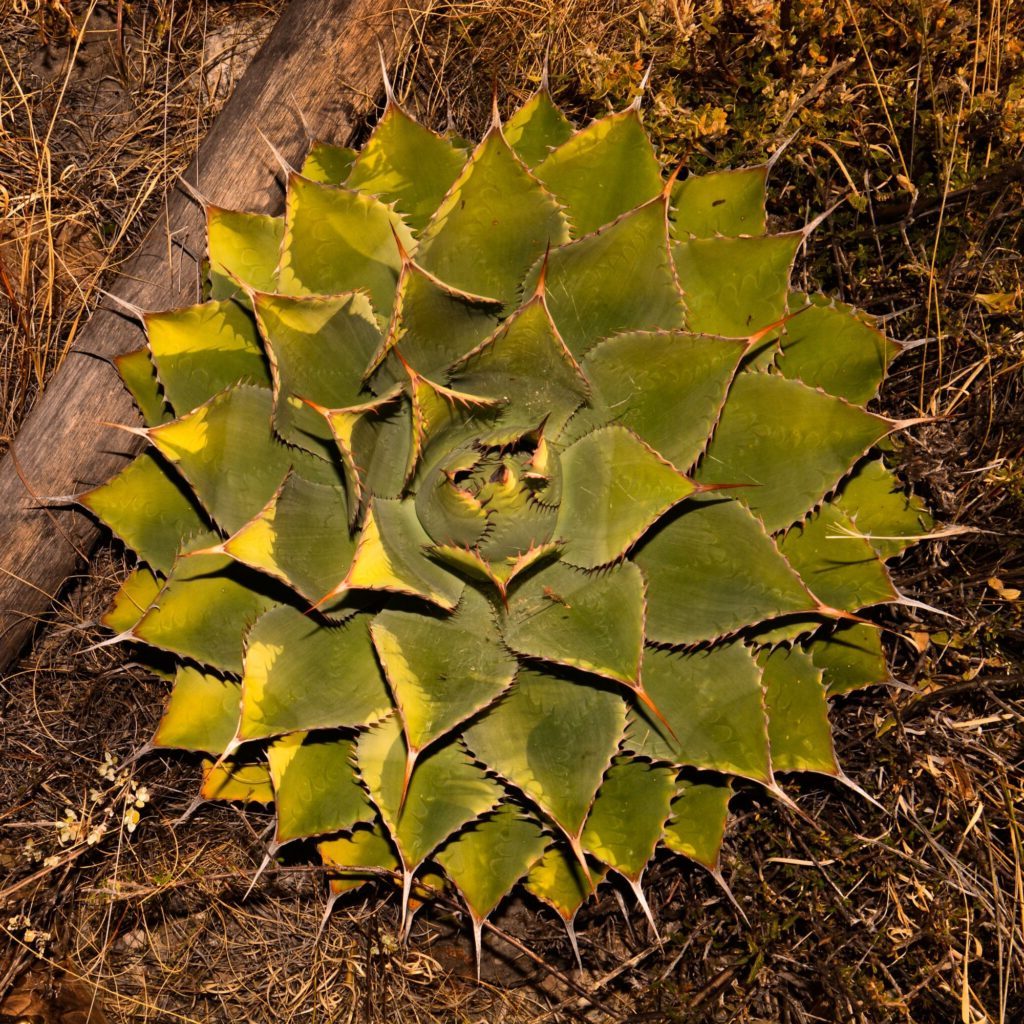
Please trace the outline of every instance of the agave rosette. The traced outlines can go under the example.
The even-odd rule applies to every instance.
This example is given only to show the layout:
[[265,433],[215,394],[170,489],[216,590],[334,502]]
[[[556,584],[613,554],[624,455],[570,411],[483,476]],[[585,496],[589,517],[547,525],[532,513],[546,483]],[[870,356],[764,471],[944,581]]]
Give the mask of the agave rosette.
[[884,563],[930,526],[924,507],[904,493],[875,448],[895,425],[866,409],[898,347],[850,308],[790,288],[790,269],[804,233],[766,233],[765,166],[676,180],[664,174],[634,106],[575,131],[543,89],[471,151],[416,124],[393,99],[361,152],[315,144],[301,172],[290,175],[283,218],[209,208],[209,299],[195,306],[145,316],[149,346],[120,360],[120,370],[146,421],[147,450],[117,477],[81,498],[140,559],[105,620],[119,638],[145,643],[175,656],[175,685],[153,744],[206,753],[203,797],[275,802],[278,844],[314,838],[339,892],[383,871],[405,881],[444,874],[462,895],[476,928],[520,881],[568,923],[606,871],[625,878],[646,910],[640,880],[660,845],[716,870],[733,779],[751,780],[777,791],[775,772],[840,773],[831,743],[827,696],[888,678],[878,630],[853,613],[899,599]]

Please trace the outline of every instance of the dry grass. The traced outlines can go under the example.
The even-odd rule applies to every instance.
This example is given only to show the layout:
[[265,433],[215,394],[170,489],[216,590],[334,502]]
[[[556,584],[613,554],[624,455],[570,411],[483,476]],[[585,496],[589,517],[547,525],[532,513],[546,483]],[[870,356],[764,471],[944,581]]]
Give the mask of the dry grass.
[[229,92],[233,78],[269,26],[270,2],[223,5],[188,3],[105,4],[59,0],[18,0],[0,5],[0,239],[0,452],[4,451],[36,395],[72,345],[97,296],[96,287],[133,248],[158,209],[166,185],[186,163],[205,128]]
[[[424,121],[475,136],[488,119],[495,76],[504,111],[533,87],[548,49],[553,87],[580,119],[628,101],[653,61],[646,116],[666,158],[696,170],[759,161],[793,136],[771,175],[771,210],[779,226],[795,226],[842,200],[811,242],[798,269],[800,284],[828,290],[886,320],[894,336],[919,342],[896,366],[880,405],[887,414],[937,417],[905,440],[894,458],[943,519],[978,532],[921,545],[896,568],[902,590],[955,616],[892,612],[894,668],[903,686],[844,698],[833,713],[841,762],[881,806],[869,806],[830,782],[794,780],[801,818],[751,789],[740,793],[723,867],[746,921],[707,875],[671,859],[657,862],[649,888],[666,941],[659,946],[605,894],[578,922],[587,971],[577,978],[556,921],[514,905],[500,923],[546,961],[557,977],[495,938],[478,988],[457,916],[444,908],[422,914],[409,947],[396,943],[393,904],[352,903],[318,936],[323,880],[302,858],[268,868],[249,894],[269,817],[258,811],[204,806],[187,825],[175,825],[195,789],[195,764],[165,756],[121,767],[154,726],[166,687],[109,651],[83,654],[122,565],[111,554],[100,556],[28,659],[0,684],[5,805],[0,811],[0,898],[12,945],[0,981],[33,1006],[100,1007],[107,1020],[483,1021],[882,1022],[1009,1024],[1024,1018],[1024,835],[1022,831],[1022,622],[1024,455],[1021,208],[1024,200],[1024,16],[1010,3],[715,0],[565,0],[482,0],[438,6],[416,24],[398,80]],[[50,0],[37,15],[1,19],[0,157],[6,218],[0,230],[2,433],[9,435],[69,343],[97,285],[127,251],[222,97],[210,51],[267,27],[264,8],[180,0],[97,7],[125,13],[124,49],[109,32],[86,65],[60,62],[72,36],[65,4]],[[126,827],[141,787],[148,789],[137,830]],[[69,3],[79,21],[90,4]]]

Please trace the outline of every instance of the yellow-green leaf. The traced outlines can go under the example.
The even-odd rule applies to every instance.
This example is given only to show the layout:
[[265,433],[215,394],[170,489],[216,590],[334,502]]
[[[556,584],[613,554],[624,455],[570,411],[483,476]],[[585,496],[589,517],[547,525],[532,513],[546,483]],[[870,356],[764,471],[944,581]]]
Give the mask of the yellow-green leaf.
[[153,745],[162,748],[175,748],[221,755],[236,734],[240,712],[241,689],[239,683],[186,665],[178,667],[171,696],[153,738]]
[[312,729],[362,727],[380,719],[392,706],[385,681],[373,652],[368,627],[370,617],[359,613],[342,625],[330,625],[285,605],[261,617],[249,632],[246,640],[239,739],[252,740]]
[[267,752],[270,774],[274,786],[277,821],[276,842],[282,843],[298,838],[324,835],[349,829],[359,823],[374,821],[375,813],[357,778],[354,766],[354,742],[348,739],[313,737],[305,733],[296,733],[271,743]]
[[651,649],[645,651],[643,677],[645,689],[668,723],[659,722],[644,706],[633,710],[625,747],[640,755],[675,764],[735,774],[763,782],[772,780],[764,709],[762,703],[761,672],[749,651],[739,642],[693,653],[680,653]]

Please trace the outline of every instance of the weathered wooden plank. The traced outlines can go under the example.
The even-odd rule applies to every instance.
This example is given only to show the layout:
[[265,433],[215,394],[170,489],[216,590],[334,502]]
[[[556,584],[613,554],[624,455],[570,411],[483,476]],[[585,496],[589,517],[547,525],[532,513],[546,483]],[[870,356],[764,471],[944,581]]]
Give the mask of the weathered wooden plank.
[[[0,671],[18,654],[68,577],[79,567],[100,533],[94,522],[81,512],[41,508],[35,497],[74,494],[112,475],[133,451],[131,436],[102,427],[98,421],[137,422],[137,415],[112,366],[103,359],[138,348],[144,341],[139,325],[107,308],[94,312],[77,343],[20,430],[8,455],[0,463]],[[299,163],[310,134],[328,141],[348,141],[357,115],[368,108],[381,89],[378,43],[386,58],[394,53],[399,35],[422,0],[292,0],[214,123],[183,178],[219,206],[275,212],[284,202],[275,161],[260,132],[292,163]],[[204,220],[201,210],[179,189],[172,189],[140,249],[126,264],[110,290],[141,309],[160,309],[196,301],[199,278],[197,259],[204,252]]]

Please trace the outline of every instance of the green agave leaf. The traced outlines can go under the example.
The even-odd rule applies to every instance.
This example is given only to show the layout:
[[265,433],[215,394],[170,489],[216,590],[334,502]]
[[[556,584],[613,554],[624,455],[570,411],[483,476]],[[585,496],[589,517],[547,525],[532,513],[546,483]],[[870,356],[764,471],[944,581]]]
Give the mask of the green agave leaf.
[[672,817],[665,828],[664,843],[668,848],[693,860],[714,872],[718,870],[721,847],[728,818],[728,806],[733,791],[729,781],[713,783],[680,780],[671,808]]
[[417,519],[414,501],[375,499],[368,509],[353,563],[344,583],[346,588],[390,591],[423,598],[447,610],[455,609],[464,587],[462,582],[426,556],[426,550],[432,543]]
[[400,870],[400,863],[382,825],[378,822],[371,828],[357,826],[349,836],[334,838],[319,842],[318,850],[325,865],[332,869],[332,876],[330,880],[332,895],[336,896],[346,891],[362,886],[382,872],[394,872]]
[[330,409],[318,405],[315,410],[325,418],[342,458],[352,517],[350,524],[353,528],[368,493],[396,497],[404,490],[407,468],[413,457],[413,430],[411,405],[398,390],[356,406]]
[[240,673],[242,669],[242,637],[249,625],[275,604],[258,577],[224,557],[213,555],[198,555],[179,558],[155,602],[131,633],[140,641],[230,673]]
[[548,843],[539,826],[513,804],[505,803],[451,840],[438,852],[435,858],[461,893],[472,916],[478,949],[480,925],[543,854]]
[[446,545],[437,545],[429,549],[431,555],[441,560],[470,578],[482,582],[488,582],[495,585],[504,604],[507,597],[508,586],[521,574],[543,562],[553,559],[560,552],[560,545],[552,542],[532,547],[518,555],[491,562],[487,561],[477,550]]
[[645,689],[666,720],[668,729],[641,706],[631,712],[625,747],[636,754],[669,763],[731,773],[769,784],[772,777],[764,709],[762,703],[761,673],[751,654],[742,644],[736,643],[686,655],[651,648],[645,652],[643,678]]
[[[665,201],[658,197],[605,228],[553,250],[546,261],[546,301],[552,317],[570,352],[578,359],[598,341],[613,334],[634,330],[674,329],[683,326],[683,303],[669,253]],[[543,267],[539,263],[527,276],[525,293],[535,292]]]
[[424,268],[458,288],[480,295],[493,296],[509,306],[517,301],[523,276],[549,245],[558,245],[569,238],[565,220],[556,202],[522,164],[498,129],[491,129],[475,151],[423,233],[419,261]]
[[413,431],[411,402],[402,401],[382,407],[378,413],[372,413],[359,417],[353,428],[351,442],[354,466],[358,469],[365,468],[362,478],[362,486],[370,495],[381,498],[397,498],[404,492],[408,467],[412,461]]
[[771,236],[730,238],[697,238],[672,244],[675,266],[686,301],[686,325],[692,332],[747,338],[780,320],[785,314],[791,268],[797,251],[804,238],[802,231]]
[[816,667],[823,671],[823,681],[829,696],[847,693],[866,686],[886,682],[891,678],[882,646],[880,628],[867,624],[842,622],[835,628],[817,633],[804,647]]
[[127,389],[132,396],[147,426],[154,426],[172,419],[172,415],[165,402],[147,346],[138,350],[115,357],[114,363]]
[[108,482],[79,496],[78,500],[98,517],[130,548],[144,561],[161,572],[169,572],[186,539],[214,538],[206,519],[179,478],[160,458],[149,452],[145,452]]
[[755,517],[736,501],[704,496],[688,502],[680,511],[657,526],[632,555],[647,579],[647,638],[655,642],[675,645],[694,644],[721,637],[778,616],[814,610],[818,604]]
[[274,429],[287,442],[328,457],[337,451],[328,422],[308,402],[331,409],[362,405],[370,397],[362,392],[362,372],[381,339],[368,297],[360,291],[341,295],[295,297],[261,294],[254,295],[254,307],[259,328],[266,343],[274,380]]
[[472,393],[500,399],[504,402],[502,421],[520,427],[534,427],[541,423],[552,436],[557,436],[573,413],[589,397],[589,385],[579,366],[566,348],[546,308],[542,294],[537,294],[512,314],[493,335],[458,361],[452,369],[451,379],[454,386]]
[[767,224],[765,193],[768,165],[714,172],[702,175],[693,175],[674,183],[672,197],[675,213],[671,220],[671,235],[675,239],[727,237],[765,235]]
[[465,733],[466,745],[487,767],[511,783],[547,814],[576,846],[587,814],[619,742],[625,725],[625,704],[615,691],[524,668],[510,692]]
[[934,529],[935,522],[920,499],[913,495],[909,495],[880,458],[862,462],[844,483],[834,503],[852,522],[857,533],[863,535],[882,559],[887,559],[900,553],[922,536]]
[[566,542],[566,561],[585,568],[593,568],[617,560],[671,507],[694,492],[694,484],[648,448],[627,428],[614,425],[588,433],[564,452],[561,461],[564,484],[555,535]]
[[202,764],[204,780],[199,794],[204,799],[231,802],[271,804],[274,796],[269,770],[266,764],[236,761],[231,758],[217,761],[204,760]]
[[145,314],[145,322],[150,351],[167,400],[180,416],[206,402],[229,386],[245,381],[268,389],[270,385],[269,372],[251,313],[234,300],[204,303],[166,312]]
[[343,488],[311,483],[291,473],[261,512],[216,549],[244,564],[275,577],[311,601],[317,601],[344,579],[352,563],[356,546],[345,525],[348,520],[348,506]]
[[510,601],[504,625],[505,643],[519,654],[594,673],[635,688],[638,684],[644,637],[644,581],[640,570],[629,561],[603,574],[586,574],[557,561],[534,574],[516,590]]
[[148,566],[140,565],[133,570],[124,581],[113,599],[111,607],[101,618],[101,624],[118,634],[130,632],[150,607],[164,585],[164,578],[155,574]]
[[266,389],[240,385],[226,390],[179,419],[149,430],[148,437],[161,454],[178,468],[214,521],[233,534],[261,511],[277,490],[291,466],[298,472],[310,471],[319,460],[301,450],[287,447],[274,438],[270,424],[273,402],[271,392]]
[[209,205],[206,209],[208,249],[210,268],[210,297],[215,300],[230,299],[244,289],[262,291],[275,291],[277,283],[277,271],[284,234],[284,218],[229,210]]
[[777,648],[760,656],[759,661],[764,670],[763,681],[768,718],[768,727],[772,766],[775,771],[813,771],[833,775],[839,775],[828,718],[826,695],[822,682],[822,670],[816,667],[808,656],[798,649]]
[[663,188],[659,164],[635,106],[618,113],[596,120],[570,137],[535,168],[535,173],[564,208],[576,237],[590,233],[660,194]]
[[420,473],[417,485],[416,506],[420,523],[431,537],[446,542],[427,549],[432,557],[438,558],[476,579],[491,579],[494,574],[489,564],[477,550],[470,548],[481,540],[488,525],[491,516],[479,498],[453,482],[449,468],[450,458],[442,456],[441,460]]
[[552,100],[546,85],[542,84],[541,88],[516,111],[503,126],[503,133],[506,141],[515,151],[518,157],[529,167],[533,168],[549,155],[550,151],[559,146],[573,135],[573,126]]
[[460,829],[493,809],[502,797],[502,788],[474,764],[457,741],[436,745],[421,756],[410,779],[406,776],[407,752],[398,715],[391,715],[359,736],[356,746],[356,756],[359,772],[397,847],[406,875],[406,886],[417,869],[443,842]]
[[490,603],[472,588],[466,586],[455,614],[445,618],[389,609],[376,616],[370,631],[400,714],[409,753],[414,759],[423,749],[490,704],[511,685],[518,665],[502,645]]
[[409,393],[412,409],[413,438],[409,464],[405,477],[411,481],[424,456],[438,439],[448,446],[462,439],[469,439],[486,429],[485,422],[493,416],[500,401],[449,389],[412,371],[409,376]]
[[790,295],[789,306],[792,311],[805,310],[788,322],[780,340],[781,350],[774,363],[783,375],[857,404],[863,404],[875,397],[888,365],[900,348],[849,306],[833,302],[824,296],[795,292]]
[[384,113],[365,145],[355,158],[346,184],[348,188],[376,196],[386,203],[393,203],[415,233],[423,229],[462,169],[467,155],[451,143],[417,123],[397,103],[389,99]]
[[790,529],[782,538],[779,545],[782,553],[818,598],[830,607],[854,612],[866,606],[893,601],[898,596],[884,566],[869,543],[858,535],[853,523],[842,511],[832,504],[825,504],[806,520]]
[[531,869],[525,883],[525,888],[554,909],[569,928],[569,938],[576,950],[576,940],[571,924],[583,903],[591,896],[606,873],[604,869],[597,870],[590,866],[586,872],[567,844],[555,842]]
[[353,149],[314,140],[305,158],[300,172],[303,177],[315,182],[333,185],[342,185],[348,177],[357,154]]
[[764,373],[742,373],[735,379],[718,427],[695,477],[701,483],[728,483],[752,485],[736,491],[737,497],[773,532],[801,519],[847,472],[860,455],[890,431],[889,421],[796,382]]
[[676,791],[675,770],[621,755],[613,761],[603,781],[583,830],[582,843],[585,850],[632,882],[639,882],[645,868],[653,855],[670,814],[670,803]]
[[210,753],[218,755],[227,749],[236,732],[240,712],[241,688],[237,681],[227,680],[190,666],[178,665],[170,699],[154,735],[153,746],[160,748],[173,748]]
[[317,294],[334,295],[358,289],[366,289],[376,312],[383,318],[389,317],[402,264],[401,250],[412,253],[415,249],[415,241],[400,215],[375,198],[340,187],[312,182],[294,173],[289,177],[285,219],[286,224],[278,286],[280,292],[293,295]]
[[386,339],[370,364],[366,376],[385,364],[379,376],[394,382],[405,382],[407,375],[397,359],[384,360],[397,348],[406,364],[425,376],[440,375],[461,356],[473,349],[495,329],[501,302],[453,289],[409,260],[403,267],[394,310]]
[[368,615],[357,614],[343,625],[330,625],[284,605],[259,618],[248,634],[245,653],[241,711],[238,733],[239,740],[261,739],[299,731],[328,728],[359,728],[377,721],[393,708],[370,638]]
[[266,751],[275,794],[276,823],[276,843],[284,843],[297,838],[323,835],[349,829],[357,824],[373,822],[376,814],[358,780],[354,766],[355,743],[349,739],[315,738],[306,733],[295,733],[272,743]]
[[683,471],[691,467],[703,450],[720,413],[737,366],[747,348],[742,342],[674,332],[658,333],[632,332],[615,336],[591,348],[582,361],[584,373],[594,386],[596,399],[618,423],[628,427],[666,459]]

